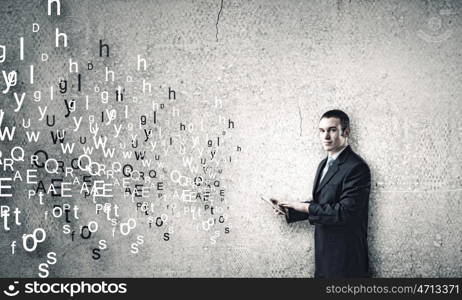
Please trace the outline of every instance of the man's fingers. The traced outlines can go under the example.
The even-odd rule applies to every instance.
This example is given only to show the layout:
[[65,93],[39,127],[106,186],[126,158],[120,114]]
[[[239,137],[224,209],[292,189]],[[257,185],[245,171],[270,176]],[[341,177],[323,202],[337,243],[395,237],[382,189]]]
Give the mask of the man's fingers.
[[279,210],[275,208],[273,208],[273,211],[278,215],[286,215],[286,206],[287,208],[289,204],[288,202],[280,201],[276,199],[272,198],[270,198],[270,201],[275,205],[279,206],[279,207],[282,211]]
[[285,215],[285,212],[281,212],[281,211],[275,208],[273,208],[273,212],[277,215]]

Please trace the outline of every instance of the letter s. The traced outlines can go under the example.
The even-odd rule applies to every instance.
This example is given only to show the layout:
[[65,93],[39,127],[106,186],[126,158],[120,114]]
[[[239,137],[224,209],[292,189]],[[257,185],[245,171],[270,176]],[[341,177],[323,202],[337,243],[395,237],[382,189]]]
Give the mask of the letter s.
[[71,232],[70,229],[70,225],[66,224],[62,226],[63,230],[64,235],[65,234],[69,234]]
[[53,265],[56,264],[57,260],[56,257],[56,253],[54,252],[50,252],[47,254],[48,260],[47,258],[47,262],[49,265]]
[[120,284],[119,285],[119,291],[117,292],[125,294],[127,291],[126,287],[126,283],[122,283]]
[[[41,263],[38,268],[39,268],[39,277],[43,278],[47,278],[49,275],[48,266],[49,265],[45,263]],[[44,272],[45,274],[40,273],[40,272]]]
[[100,259],[101,255],[100,254],[100,249],[98,248],[94,248],[92,252],[93,252],[93,254],[92,258],[96,260]]
[[101,250],[105,250],[107,247],[107,245],[106,240],[100,240],[99,243],[99,247]]
[[164,239],[163,237],[164,241],[169,241],[169,237],[170,239],[169,234],[170,233],[164,233]]

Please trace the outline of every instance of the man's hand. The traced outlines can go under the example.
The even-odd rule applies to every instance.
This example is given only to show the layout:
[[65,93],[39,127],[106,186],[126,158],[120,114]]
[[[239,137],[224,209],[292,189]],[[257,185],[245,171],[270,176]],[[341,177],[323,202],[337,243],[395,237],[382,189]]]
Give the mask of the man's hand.
[[300,212],[308,213],[308,208],[309,204],[308,203],[298,202],[279,202],[278,205],[283,207],[287,214],[287,209],[290,208]]
[[284,213],[281,212],[273,208],[273,211],[276,213],[274,214],[281,215],[287,215],[287,209],[281,206],[280,204],[281,202],[279,200],[272,198],[270,200],[273,204],[278,206],[283,212],[284,210]]

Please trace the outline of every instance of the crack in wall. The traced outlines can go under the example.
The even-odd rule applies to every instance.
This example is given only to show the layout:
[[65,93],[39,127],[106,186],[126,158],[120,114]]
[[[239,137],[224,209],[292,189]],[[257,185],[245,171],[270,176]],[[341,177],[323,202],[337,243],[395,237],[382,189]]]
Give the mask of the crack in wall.
[[218,42],[218,34],[219,32],[218,25],[220,17],[223,7],[223,0],[221,0],[220,9],[218,13],[217,20],[215,26],[216,24],[216,42]]

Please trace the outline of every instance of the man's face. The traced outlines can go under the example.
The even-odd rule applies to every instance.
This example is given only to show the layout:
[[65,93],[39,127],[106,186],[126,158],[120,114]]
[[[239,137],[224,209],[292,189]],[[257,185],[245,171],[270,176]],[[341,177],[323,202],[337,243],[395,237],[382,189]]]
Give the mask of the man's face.
[[346,143],[347,138],[349,134],[349,128],[347,128],[342,137],[342,133],[340,121],[338,118],[333,117],[331,118],[321,118],[319,125],[319,130],[321,142],[325,151],[332,153],[338,152]]

